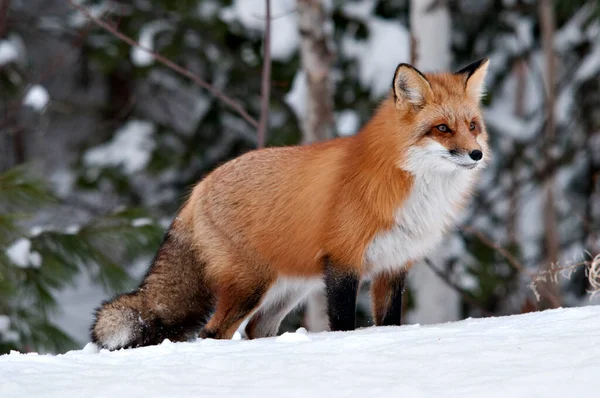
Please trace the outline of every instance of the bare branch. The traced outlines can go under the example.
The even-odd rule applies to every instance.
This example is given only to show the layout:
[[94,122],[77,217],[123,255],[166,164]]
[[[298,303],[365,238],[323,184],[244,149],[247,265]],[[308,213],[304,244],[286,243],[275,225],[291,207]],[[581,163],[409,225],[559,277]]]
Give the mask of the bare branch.
[[270,0],[265,0],[266,13],[265,26],[264,49],[262,77],[261,100],[261,113],[258,128],[258,148],[263,148],[265,145],[269,114],[270,95],[271,75],[271,64],[270,41],[271,13]]
[[475,236],[483,243],[487,246],[493,249],[503,256],[514,269],[521,273],[527,274],[529,277],[533,277],[534,273],[526,269],[526,267],[511,253],[507,250],[500,246],[496,244],[481,232],[465,225],[462,229],[467,232]]
[[492,316],[494,315],[473,298],[471,294],[457,285],[453,282],[431,262],[431,260],[425,257],[424,261],[427,266],[447,285],[461,295],[465,301],[474,307],[478,308],[484,316]]
[[561,266],[557,263],[553,263],[546,266],[545,269],[535,272],[529,270],[512,254],[507,250],[492,241],[482,233],[470,227],[464,226],[463,230],[475,236],[483,243],[487,246],[493,249],[503,256],[511,266],[521,274],[525,274],[530,281],[528,285],[534,294],[537,300],[545,299],[553,306],[557,307],[561,305],[560,301],[554,293],[555,289],[548,288],[551,285],[557,286],[559,275],[568,279],[573,270],[585,265],[589,283],[593,290],[589,293],[596,294],[600,289],[600,280],[598,276],[600,273],[600,255],[596,256],[593,261],[582,261]]
[[140,45],[137,41],[122,33],[117,29],[106,22],[96,18],[84,7],[72,0],[68,0],[72,7],[78,10],[97,25],[114,35],[114,36],[130,45],[141,49],[147,52],[157,61],[180,74],[186,76],[198,85],[204,88],[217,98],[234,110],[253,127],[258,128],[259,122],[248,114],[236,101],[224,94],[192,72],[178,65],[161,55],[152,50]]

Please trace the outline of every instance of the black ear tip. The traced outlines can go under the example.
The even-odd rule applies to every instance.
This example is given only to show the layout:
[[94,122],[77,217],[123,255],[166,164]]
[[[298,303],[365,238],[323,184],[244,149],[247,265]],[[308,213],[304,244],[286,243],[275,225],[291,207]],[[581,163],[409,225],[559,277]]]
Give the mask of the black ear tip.
[[487,56],[476,61],[471,64],[472,65],[475,67],[479,67],[489,61],[489,59]]
[[469,77],[477,70],[483,65],[489,62],[489,58],[488,57],[484,57],[464,67],[454,74],[460,75],[461,74],[467,74]]
[[427,79],[423,73],[414,66],[410,64],[406,63],[401,63],[396,67],[394,75],[394,81],[398,75],[399,71],[404,68],[409,69],[417,73],[424,79],[427,81]]
[[484,64],[489,63],[490,59],[489,57],[485,57],[483,58],[478,61],[479,65],[483,65]]
[[415,70],[417,69],[413,66],[407,63],[399,63],[395,70],[395,74],[397,74],[400,69],[405,68],[409,68]]

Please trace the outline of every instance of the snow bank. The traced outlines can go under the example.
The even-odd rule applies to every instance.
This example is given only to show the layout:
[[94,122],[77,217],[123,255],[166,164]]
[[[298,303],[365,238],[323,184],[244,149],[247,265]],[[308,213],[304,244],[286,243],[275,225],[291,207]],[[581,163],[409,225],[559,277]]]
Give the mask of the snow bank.
[[290,334],[284,337],[246,341],[203,340],[192,343],[164,343],[158,346],[110,352],[87,345],[84,349],[56,356],[14,353],[0,357],[0,394],[3,398],[28,396],[45,397],[83,396],[88,397],[162,397],[166,396],[247,397],[356,397],[379,396],[431,397],[435,396],[478,397],[544,397],[593,396],[597,390],[596,378],[600,371],[600,346],[596,343],[600,337],[600,307],[590,306],[499,318],[473,319],[439,325],[368,328],[345,333]]

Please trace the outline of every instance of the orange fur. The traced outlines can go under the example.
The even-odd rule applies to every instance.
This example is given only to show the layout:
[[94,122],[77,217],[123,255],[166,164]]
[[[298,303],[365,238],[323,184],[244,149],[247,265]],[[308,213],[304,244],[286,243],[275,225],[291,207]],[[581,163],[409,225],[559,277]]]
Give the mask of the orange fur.
[[[383,101],[369,123],[355,136],[300,147],[270,148],[251,152],[227,163],[215,170],[195,187],[187,206],[195,219],[193,227],[196,241],[213,265],[210,271],[216,279],[223,272],[242,273],[240,263],[252,262],[253,270],[267,275],[314,276],[322,273],[322,256],[327,255],[362,274],[365,270],[363,260],[366,247],[378,232],[389,228],[394,222],[394,212],[400,207],[411,191],[414,176],[400,168],[408,148],[421,143],[423,126],[430,130],[434,124],[446,123],[458,132],[451,137],[433,131],[432,138],[449,148],[469,149],[475,147],[475,135],[467,130],[471,118],[479,122],[477,134],[485,135],[478,103],[468,97],[461,77],[450,74],[426,75],[432,86],[432,97],[425,99],[434,105],[421,110],[399,109],[391,97]],[[231,252],[236,252],[243,257],[243,261],[233,258]]]

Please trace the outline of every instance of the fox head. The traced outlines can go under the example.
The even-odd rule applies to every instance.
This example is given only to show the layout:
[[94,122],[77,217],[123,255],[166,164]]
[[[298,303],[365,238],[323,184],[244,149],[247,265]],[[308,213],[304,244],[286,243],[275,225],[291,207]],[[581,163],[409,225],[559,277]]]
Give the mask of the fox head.
[[410,140],[408,152],[404,158],[402,167],[413,172],[425,170],[440,172],[452,172],[458,170],[469,170],[482,167],[489,155],[489,149],[487,145],[487,134],[481,112],[480,101],[484,91],[484,80],[489,62],[487,58],[470,64],[456,73],[423,74],[411,65],[401,63],[396,69],[392,85],[392,95],[396,116],[403,121],[402,126],[410,126],[409,136]]

